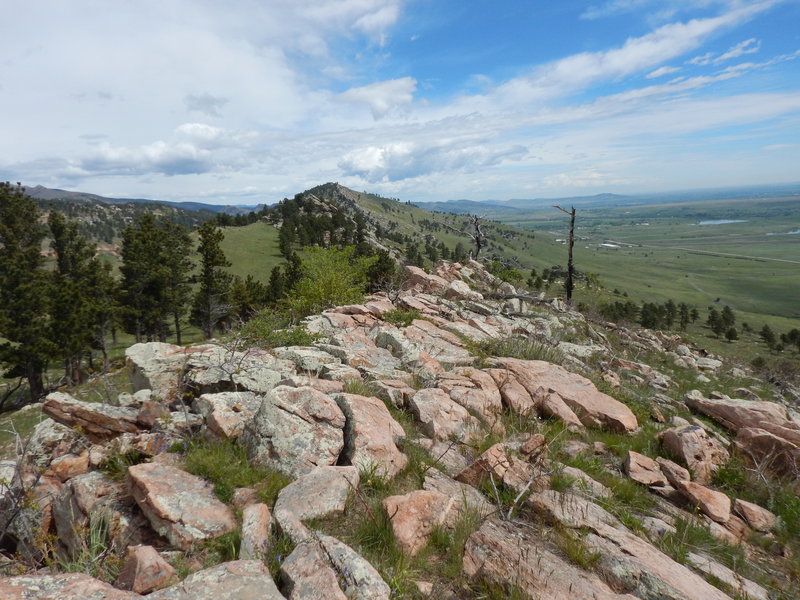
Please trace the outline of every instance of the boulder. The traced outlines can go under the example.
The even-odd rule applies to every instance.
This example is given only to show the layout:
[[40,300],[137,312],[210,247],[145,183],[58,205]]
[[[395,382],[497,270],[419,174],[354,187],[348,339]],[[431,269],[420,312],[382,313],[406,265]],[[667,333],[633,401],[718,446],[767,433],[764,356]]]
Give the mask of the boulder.
[[382,505],[385,512],[390,520],[395,539],[402,550],[407,554],[412,556],[417,554],[427,544],[433,528],[444,523],[454,503],[453,498],[440,492],[432,490],[417,490],[401,496],[389,496],[383,500]]
[[690,408],[710,417],[734,432],[743,427],[760,427],[761,422],[770,423],[776,425],[784,425],[789,421],[787,412],[783,406],[772,402],[735,399],[711,399],[702,397],[698,392],[694,391],[686,394],[685,401]]
[[551,552],[544,541],[533,531],[520,525],[488,518],[466,541],[463,559],[463,570],[465,575],[471,579],[488,582],[501,586],[511,583],[522,590],[530,598],[546,598],[550,600],[635,600],[635,596],[616,593],[595,574],[581,569]]
[[581,376],[567,371],[562,367],[544,361],[524,360],[509,358],[493,358],[490,362],[496,366],[512,371],[518,380],[534,398],[557,395],[574,413],[583,425],[605,428],[622,433],[633,431],[638,427],[637,419],[628,407],[615,399],[597,390],[592,382]]
[[260,502],[246,505],[242,512],[241,540],[239,552],[239,558],[245,560],[259,560],[264,558],[265,551],[269,542],[271,518],[271,514],[268,505]]
[[535,412],[535,403],[530,394],[523,385],[518,382],[511,372],[505,369],[487,369],[484,371],[491,376],[495,383],[500,393],[503,406],[515,414],[522,416],[528,416]]
[[78,427],[90,440],[98,442],[110,439],[122,433],[132,433],[140,430],[137,424],[138,410],[107,405],[80,401],[67,394],[55,391],[47,396],[42,407],[42,412],[58,422],[69,427]]
[[36,425],[31,433],[26,446],[26,463],[39,468],[46,468],[52,460],[65,455],[73,453],[76,449],[82,446],[85,442],[75,430],[50,418],[46,418]]
[[345,426],[345,417],[334,400],[327,395],[310,387],[298,387],[278,386],[268,393],[252,421],[246,427],[242,439],[251,461],[259,464],[272,466],[293,477],[309,472],[316,467],[336,464],[344,445],[343,430]]
[[518,494],[528,490],[535,491],[543,490],[549,486],[549,477],[544,471],[541,464],[533,464],[521,455],[515,447],[505,443],[498,443],[488,449],[473,463],[456,476],[456,480],[479,488],[489,479],[497,488],[502,484]]
[[140,545],[138,546],[129,546],[126,550],[124,562],[116,583],[119,588],[126,590],[130,590],[139,594],[146,594],[167,587],[175,572],[174,568],[165,560],[159,554],[152,546]]
[[326,466],[316,468],[288,485],[280,491],[274,507],[274,518],[281,531],[296,543],[306,540],[310,537],[310,533],[301,521],[332,515],[343,514],[348,497],[359,484],[358,470],[351,466],[340,467]]
[[339,359],[324,351],[313,347],[292,346],[284,348],[276,348],[275,352],[278,358],[290,361],[294,363],[299,371],[314,373],[319,373],[326,364],[340,364]]
[[294,366],[290,361],[277,359],[266,351],[253,348],[243,352],[213,344],[209,344],[196,349],[188,348],[189,356],[186,367],[185,382],[189,389],[196,395],[227,392],[246,391],[261,394],[269,392],[284,377],[294,371]]
[[145,389],[151,390],[156,397],[166,399],[177,389],[180,383],[182,374],[188,359],[187,350],[180,346],[158,342],[136,343],[125,350],[125,359],[134,393]]
[[382,401],[377,398],[350,394],[339,394],[334,398],[346,419],[344,431],[344,447],[340,460],[362,469],[375,468],[382,476],[393,478],[408,465],[408,458],[398,449],[397,444],[402,444],[405,439],[405,433],[402,427],[391,415]]
[[416,392],[409,402],[409,407],[416,418],[420,423],[422,431],[429,437],[440,440],[456,439],[463,440],[470,440],[476,435],[480,425],[477,419],[469,414],[467,410],[452,400],[446,392],[438,388],[426,388]]
[[472,459],[464,454],[461,450],[461,445],[452,441],[446,442],[434,440],[424,437],[420,437],[412,442],[425,449],[430,456],[434,461],[435,468],[431,470],[441,469],[450,476],[454,476],[471,464]]
[[52,507],[53,520],[60,542],[66,547],[68,556],[79,557],[84,547],[86,538],[93,526],[101,524],[107,535],[108,545],[120,550],[130,544],[140,543],[148,534],[147,520],[132,507],[124,483],[112,480],[108,475],[99,471],[93,471],[73,477],[62,487],[58,495],[53,498]]
[[629,450],[626,456],[624,464],[625,473],[633,480],[644,485],[662,487],[668,484],[667,480],[656,461],[644,455]]
[[0,578],[0,597],[4,600],[133,600],[141,598],[138,593],[119,590],[86,574],[78,573],[52,575],[23,575],[14,577]]
[[495,508],[479,491],[470,485],[459,482],[449,477],[436,469],[431,469],[425,477],[422,489],[440,492],[453,500],[452,510],[448,511],[446,526],[453,526],[459,515],[466,511],[472,511],[482,518],[494,512]]
[[298,544],[281,566],[281,581],[284,582],[288,600],[322,599],[329,600],[389,600],[391,591],[374,567],[348,546],[336,539],[319,533],[315,539]]
[[729,497],[723,493],[715,491],[696,483],[688,481],[673,481],[673,486],[685,497],[692,507],[696,507],[714,521],[724,524],[730,518],[731,512],[731,502]]
[[691,425],[668,429],[661,434],[661,442],[665,449],[674,456],[680,458],[688,467],[696,482],[705,485],[711,482],[715,470],[729,460],[730,454],[718,441],[708,435],[706,431],[700,427]]
[[749,460],[752,465],[758,468],[765,468],[769,471],[778,475],[794,477],[800,469],[800,446],[780,436],[759,427],[743,427],[738,430],[734,443],[734,447]]
[[285,600],[278,590],[267,568],[261,560],[237,560],[220,564],[216,566],[193,573],[180,583],[171,587],[149,594],[146,600]]
[[153,463],[145,463],[128,467],[128,477],[131,494],[139,507],[149,520],[154,530],[169,539],[174,546],[187,550],[195,543],[208,539],[217,537],[235,529],[237,525],[232,511],[215,497],[211,485],[199,478],[174,467]]
[[442,278],[436,275],[430,275],[420,268],[412,265],[408,265],[404,267],[404,274],[406,281],[405,286],[409,288],[414,287],[418,287],[422,292],[431,293],[443,293],[449,288],[449,282]]
[[246,423],[252,419],[260,407],[262,398],[251,392],[223,392],[211,394],[204,394],[194,401],[194,409],[204,417],[207,427],[217,435],[224,439],[231,439],[239,437],[243,432]]
[[755,504],[739,499],[735,499],[733,506],[733,512],[737,515],[744,519],[751,528],[764,533],[772,531],[775,527],[777,523],[777,518],[775,514],[768,510]]

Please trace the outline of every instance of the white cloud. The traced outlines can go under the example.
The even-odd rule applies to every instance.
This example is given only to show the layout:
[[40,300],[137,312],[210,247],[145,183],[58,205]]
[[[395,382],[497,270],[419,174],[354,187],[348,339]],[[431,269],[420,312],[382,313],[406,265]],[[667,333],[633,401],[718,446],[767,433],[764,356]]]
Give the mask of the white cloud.
[[519,160],[527,154],[526,148],[519,146],[504,148],[492,148],[475,142],[469,143],[464,139],[429,144],[405,141],[376,146],[357,148],[344,156],[339,165],[345,175],[356,175],[372,183],[389,182],[413,178],[428,174],[452,171],[469,172],[482,167],[493,166],[507,160]]
[[674,73],[681,69],[677,67],[667,66],[663,66],[647,74],[646,77],[648,79],[652,79],[664,76],[669,74]]
[[381,119],[395,109],[407,110],[413,102],[413,95],[416,90],[416,82],[411,76],[398,79],[378,82],[360,87],[352,88],[341,94],[336,98],[342,102],[367,105],[370,109],[374,119]]
[[758,52],[760,48],[760,41],[754,38],[751,38],[733,46],[723,53],[718,55],[716,53],[710,52],[694,57],[688,61],[689,64],[701,66],[714,65],[718,65],[724,62],[737,57]]

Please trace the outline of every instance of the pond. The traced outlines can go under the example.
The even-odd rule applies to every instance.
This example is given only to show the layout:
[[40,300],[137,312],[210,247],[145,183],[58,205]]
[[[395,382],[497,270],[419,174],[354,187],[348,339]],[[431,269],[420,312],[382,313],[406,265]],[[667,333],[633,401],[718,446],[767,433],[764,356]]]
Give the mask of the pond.
[[715,220],[707,220],[699,222],[698,225],[715,225],[726,224],[739,223],[748,222],[745,220],[721,219]]

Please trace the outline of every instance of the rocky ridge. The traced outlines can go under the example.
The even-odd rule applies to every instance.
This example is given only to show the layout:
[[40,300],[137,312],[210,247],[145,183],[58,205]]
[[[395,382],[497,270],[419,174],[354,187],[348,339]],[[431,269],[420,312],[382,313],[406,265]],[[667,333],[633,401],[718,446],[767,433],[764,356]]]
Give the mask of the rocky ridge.
[[[781,561],[780,533],[787,525],[766,507],[718,489],[716,475],[736,455],[764,477],[797,475],[800,462],[800,418],[780,402],[756,399],[756,381],[736,399],[707,388],[728,375],[724,363],[663,334],[592,323],[556,302],[529,302],[474,261],[464,265],[443,262],[431,273],[407,266],[404,290],[368,297],[363,304],[337,307],[306,319],[304,327],[319,338],[313,345],[266,350],[219,342],[190,347],[153,343],[134,345],[125,353],[134,393],[118,395],[113,405],[82,401],[62,392],[50,394],[41,407],[47,418],[37,426],[18,460],[0,462],[3,546],[16,552],[3,569],[29,571],[0,579],[0,598],[263,599],[433,597],[765,599],[792,585]],[[290,481],[269,504],[252,489],[234,489],[231,502],[222,502],[210,481],[190,472],[181,454],[192,439],[211,444],[225,441],[244,449],[251,464]],[[350,532],[353,523],[384,527],[394,553],[409,556],[454,554],[459,573],[444,578],[439,569],[403,577]],[[100,557],[116,556],[120,567],[113,581],[59,572],[54,565],[80,562],[99,514],[107,535]],[[766,551],[750,543],[756,537],[772,547],[771,568],[729,568],[720,556],[695,545],[682,547],[688,532],[700,532],[756,564]],[[180,582],[174,565],[215,540],[229,540],[238,558],[213,566],[199,564]],[[497,340],[517,349],[496,356]],[[120,459],[125,458],[123,477],[111,476]],[[471,523],[460,547],[452,541]],[[707,392],[680,390],[693,384]],[[488,299],[499,291],[510,300]]]

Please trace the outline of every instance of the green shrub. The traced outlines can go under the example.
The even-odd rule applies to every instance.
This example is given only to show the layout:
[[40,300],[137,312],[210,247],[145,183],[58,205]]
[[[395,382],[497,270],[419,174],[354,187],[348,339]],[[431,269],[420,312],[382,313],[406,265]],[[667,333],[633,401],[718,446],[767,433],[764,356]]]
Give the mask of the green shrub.
[[408,327],[414,320],[422,318],[422,314],[419,310],[415,309],[406,310],[402,309],[396,309],[394,310],[388,311],[382,315],[382,319],[386,322],[401,327]]
[[233,335],[237,344],[248,347],[272,348],[283,346],[309,346],[319,339],[320,335],[310,333],[300,326],[292,326],[290,317],[285,313],[269,309],[264,309],[255,314],[252,319],[247,322]]
[[310,247],[304,251],[302,257],[302,266],[303,276],[291,289],[286,297],[282,301],[293,317],[297,318],[312,314],[333,306],[357,303],[362,302],[368,279],[368,270],[378,260],[377,256],[369,257],[355,256],[355,247],[347,247],[342,249]]

